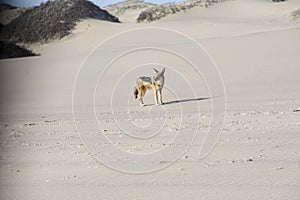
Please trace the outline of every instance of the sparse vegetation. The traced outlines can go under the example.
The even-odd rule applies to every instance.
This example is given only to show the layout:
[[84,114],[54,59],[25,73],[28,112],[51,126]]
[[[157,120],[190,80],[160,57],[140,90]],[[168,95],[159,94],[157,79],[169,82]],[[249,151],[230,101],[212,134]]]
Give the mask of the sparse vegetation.
[[144,9],[146,9],[157,5],[155,4],[154,4],[142,1],[143,0],[126,0],[128,1],[123,1],[115,4],[109,5],[103,8],[106,10],[110,13],[115,16],[119,16],[123,14],[129,10]]
[[176,3],[169,3],[155,6],[151,7],[140,13],[140,14],[137,19],[138,24],[139,23],[146,22],[151,22],[157,20],[158,20],[169,15],[175,14],[175,13],[187,10],[197,6],[207,7],[211,4],[221,2],[226,0],[187,0],[187,1]]

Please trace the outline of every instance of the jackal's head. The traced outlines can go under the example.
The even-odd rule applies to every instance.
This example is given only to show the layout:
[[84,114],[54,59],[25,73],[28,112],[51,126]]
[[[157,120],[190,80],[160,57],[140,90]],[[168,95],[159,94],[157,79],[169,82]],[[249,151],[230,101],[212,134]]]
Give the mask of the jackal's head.
[[160,71],[159,71],[154,68],[153,69],[155,74],[154,78],[154,82],[155,84],[161,86],[159,87],[163,87],[165,79],[164,76],[165,68],[164,68]]

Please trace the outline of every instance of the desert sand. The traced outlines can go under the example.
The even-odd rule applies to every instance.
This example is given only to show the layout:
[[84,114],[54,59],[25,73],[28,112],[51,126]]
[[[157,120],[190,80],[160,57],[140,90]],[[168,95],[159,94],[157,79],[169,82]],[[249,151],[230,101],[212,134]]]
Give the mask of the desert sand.
[[[0,115],[1,146],[0,199],[131,199],[300,199],[300,112],[294,112],[300,105],[300,36],[300,21],[291,17],[293,11],[300,9],[300,1],[294,0],[275,4],[270,1],[245,0],[220,3],[208,8],[198,7],[166,17],[158,21],[146,24],[135,24],[135,14],[131,12],[121,18],[128,20],[119,24],[93,20],[85,20],[79,23],[73,33],[67,37],[44,45],[35,45],[30,48],[42,55],[37,57],[1,60]],[[169,166],[156,172],[136,174],[126,173],[111,169],[96,159],[81,141],[74,121],[72,109],[72,92],[78,71],[89,53],[99,44],[113,35],[136,28],[153,27],[167,28],[186,34],[202,45],[216,64],[222,77],[226,93],[226,106],[225,123],[220,137],[213,151],[203,159],[199,159],[199,149],[210,125],[211,113],[211,97],[203,81],[193,87],[201,100],[192,102],[181,102],[188,106],[195,103],[201,108],[199,113],[191,113],[190,117],[200,119],[198,134],[191,146],[180,159]],[[130,152],[146,152],[161,148],[175,135],[180,103],[163,105],[171,115],[162,132],[149,140],[130,140],[125,137],[115,124],[107,102],[100,101],[104,96],[112,94],[110,87],[99,87],[96,91],[95,111],[98,121],[102,123],[107,136],[116,144]],[[138,123],[147,124],[149,120],[148,112],[155,108],[153,96],[149,91],[144,101],[151,105],[141,108],[134,99],[116,99],[117,106],[129,105],[130,109]],[[116,63],[106,78],[108,82],[117,79],[120,72],[116,69],[122,65],[125,69],[134,59],[137,63],[152,62],[148,57],[137,52]],[[152,55],[156,62],[168,60],[170,64],[180,64],[180,61],[170,59],[163,53],[147,52]],[[166,86],[172,85],[180,91],[182,83],[173,79],[171,71],[166,69]],[[164,101],[169,102],[175,100],[171,93],[165,92]],[[122,93],[132,93],[136,76],[132,76],[132,87]],[[151,68],[144,71],[144,75],[152,75]],[[103,59],[105,55],[99,54],[99,59]],[[94,123],[87,118],[85,123]],[[164,43],[158,37],[154,40]],[[192,83],[195,78],[190,74]]]

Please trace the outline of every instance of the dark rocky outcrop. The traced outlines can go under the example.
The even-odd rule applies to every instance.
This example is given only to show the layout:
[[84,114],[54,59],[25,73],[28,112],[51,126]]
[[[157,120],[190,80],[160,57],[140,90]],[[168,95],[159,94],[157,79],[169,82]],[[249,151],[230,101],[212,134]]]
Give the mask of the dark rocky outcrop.
[[2,28],[0,35],[1,39],[7,41],[18,43],[44,43],[54,39],[60,39],[70,34],[72,30],[75,26],[78,21],[89,18],[114,22],[119,22],[118,18],[108,13],[107,11],[100,8],[91,2],[84,0],[56,0],[54,1],[49,1],[40,5],[26,10],[16,18],[8,24]]
[[21,47],[15,44],[9,42],[1,41],[0,42],[0,59],[12,58],[23,57],[33,56],[37,56],[38,55],[29,50],[23,47]]

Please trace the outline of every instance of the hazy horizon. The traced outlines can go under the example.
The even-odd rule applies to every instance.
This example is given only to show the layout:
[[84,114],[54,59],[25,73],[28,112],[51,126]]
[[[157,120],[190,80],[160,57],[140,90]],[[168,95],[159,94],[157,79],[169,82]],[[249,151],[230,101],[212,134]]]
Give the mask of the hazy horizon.
[[[14,6],[23,7],[28,7],[40,5],[43,2],[47,2],[47,0],[25,0],[27,1],[21,0],[0,0],[0,3],[4,3],[9,4]],[[92,2],[101,7],[102,7],[120,2],[124,1],[126,0],[89,0]],[[169,2],[175,2],[184,1],[182,0],[145,0],[143,1],[157,4],[161,4]]]

